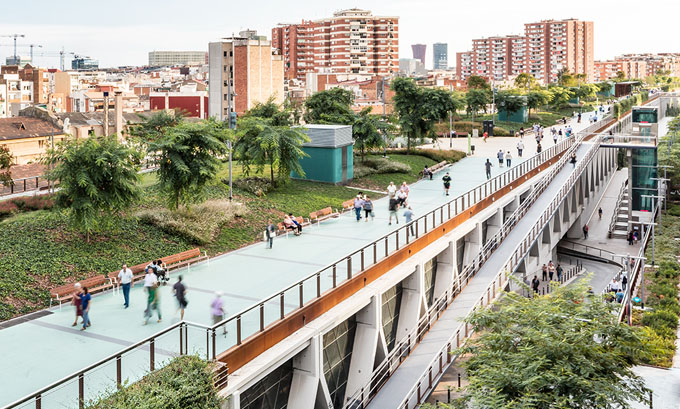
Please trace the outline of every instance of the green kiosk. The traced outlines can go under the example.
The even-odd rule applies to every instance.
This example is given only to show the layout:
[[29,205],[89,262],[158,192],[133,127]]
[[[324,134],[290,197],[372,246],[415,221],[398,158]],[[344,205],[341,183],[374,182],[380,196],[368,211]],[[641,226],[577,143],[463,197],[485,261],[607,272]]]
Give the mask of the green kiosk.
[[302,149],[308,156],[300,159],[300,163],[305,173],[304,178],[292,171],[291,178],[339,184],[344,183],[353,178],[353,150],[352,127],[348,125],[321,125],[310,124],[302,126],[311,141],[303,145]]

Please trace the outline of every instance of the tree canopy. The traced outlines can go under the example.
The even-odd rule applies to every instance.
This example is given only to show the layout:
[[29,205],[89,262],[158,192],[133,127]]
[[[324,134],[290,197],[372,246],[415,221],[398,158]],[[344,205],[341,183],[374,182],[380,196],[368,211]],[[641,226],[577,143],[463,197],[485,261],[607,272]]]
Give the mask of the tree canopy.
[[487,105],[491,103],[491,99],[490,92],[485,89],[471,89],[466,93],[465,100],[468,113],[477,113],[481,109],[486,112]]
[[221,165],[221,160],[228,152],[227,142],[231,137],[231,131],[227,130],[227,125],[212,119],[196,123],[182,123],[166,130],[164,136],[149,145],[149,153],[155,156],[159,166],[158,173],[160,186],[168,194],[168,206],[171,210],[175,210],[182,204],[186,205],[200,200],[203,196],[203,189],[205,185],[216,177]]
[[367,107],[360,112],[352,128],[353,138],[355,142],[355,149],[359,150],[362,160],[364,159],[366,150],[384,146],[386,137],[391,137],[390,133],[394,131],[394,127],[390,122],[382,120],[380,116],[371,114],[372,107]]
[[469,77],[467,81],[467,85],[468,89],[480,89],[489,90],[490,86],[486,79],[486,78],[479,76],[473,75]]
[[13,157],[11,153],[7,147],[3,145],[0,145],[0,184],[6,186],[10,186],[12,182],[12,177],[10,169],[13,163]]
[[148,117],[141,117],[144,118],[143,122],[131,128],[130,132],[132,136],[138,138],[143,143],[149,143],[154,142],[160,139],[168,129],[178,125],[183,122],[183,117],[173,113],[172,114],[165,111],[160,111]]
[[59,183],[59,188],[56,194],[56,205],[68,211],[71,224],[89,236],[107,222],[107,217],[128,207],[139,198],[140,192],[138,185],[138,165],[141,159],[141,153],[136,149],[119,143],[115,135],[98,138],[94,137],[77,140],[66,140],[59,143],[55,148],[49,151],[44,162],[52,168],[48,173],[48,179]]
[[526,94],[527,100],[527,105],[530,110],[532,109],[536,110],[541,107],[548,104],[552,95],[548,91],[542,90],[533,90]]
[[520,73],[515,79],[514,83],[516,87],[526,90],[532,89],[537,83],[537,82],[534,76],[528,73]]
[[243,121],[239,128],[237,135],[238,137],[234,146],[235,153],[243,167],[245,175],[249,175],[254,166],[259,172],[263,172],[265,166],[269,165],[272,185],[276,184],[275,171],[278,173],[279,179],[287,180],[292,171],[303,177],[305,173],[299,162],[300,158],[307,156],[302,149],[302,144],[310,141],[303,129],[298,127],[276,126],[272,122],[254,116]]
[[314,94],[305,101],[305,106],[306,110],[304,117],[306,123],[315,124],[336,124],[351,125],[355,119],[355,113],[350,109],[354,99],[354,95],[351,91],[341,88],[334,88],[327,90],[318,92]]
[[410,150],[412,139],[419,140],[425,137],[436,137],[434,130],[435,122],[446,118],[449,113],[463,107],[462,100],[456,95],[444,89],[436,88],[426,88],[418,87],[413,79],[407,78],[396,78],[392,83],[391,87],[395,94],[393,101],[395,111],[398,115],[401,130],[407,139],[407,150]]
[[264,103],[260,102],[256,103],[251,109],[246,112],[243,118],[248,117],[257,117],[270,120],[270,123],[275,126],[288,126],[292,125],[292,115],[289,109],[285,106],[282,107],[274,102],[274,96],[272,96]]
[[602,409],[629,408],[629,400],[646,401],[648,392],[643,381],[630,369],[647,353],[640,348],[640,339],[634,329],[618,322],[610,304],[602,302],[588,292],[586,279],[569,286],[556,287],[550,295],[528,298],[516,293],[507,293],[493,307],[476,311],[468,320],[478,337],[472,340],[459,352],[472,355],[464,366],[468,375],[469,385],[466,390],[472,408],[538,408]]
[[514,113],[518,111],[523,107],[526,106],[526,97],[519,95],[515,92],[509,91],[499,91],[496,95],[495,100],[499,111],[504,111],[510,114]]
[[554,107],[555,109],[559,109],[565,107],[573,96],[572,92],[569,89],[559,86],[548,88],[551,95],[550,100],[550,105]]

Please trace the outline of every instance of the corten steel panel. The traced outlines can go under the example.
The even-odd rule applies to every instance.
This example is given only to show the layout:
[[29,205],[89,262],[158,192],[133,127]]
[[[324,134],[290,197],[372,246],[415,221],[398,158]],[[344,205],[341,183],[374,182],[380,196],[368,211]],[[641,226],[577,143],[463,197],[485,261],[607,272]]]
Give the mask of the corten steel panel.
[[458,226],[494,203],[496,199],[500,198],[556,162],[562,156],[562,152],[526,174],[527,178],[523,176],[510,183],[491,196],[485,198],[443,224],[423,235],[376,264],[368,268],[351,279],[324,293],[320,297],[310,302],[302,308],[292,312],[282,320],[272,323],[262,331],[244,340],[241,345],[237,345],[218,355],[217,360],[226,364],[231,374],[271,347],[275,345],[305,325],[328,311],[386,273],[431,244]]

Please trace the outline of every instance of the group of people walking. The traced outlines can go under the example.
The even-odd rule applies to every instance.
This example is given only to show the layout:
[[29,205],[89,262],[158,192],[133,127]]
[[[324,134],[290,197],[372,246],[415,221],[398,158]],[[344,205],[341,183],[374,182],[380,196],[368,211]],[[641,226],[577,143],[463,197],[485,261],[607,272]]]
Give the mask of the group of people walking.
[[[143,314],[144,325],[147,325],[151,317],[156,313],[158,322],[162,322],[162,315],[160,303],[160,288],[169,278],[165,269],[160,269],[161,259],[149,264],[145,269],[145,274],[142,281],[146,300],[146,307]],[[78,326],[80,317],[83,331],[92,325],[90,318],[90,311],[92,303],[92,296],[86,287],[77,282],[74,286],[74,291],[71,302],[75,309],[75,319],[72,326]],[[122,291],[124,301],[123,305],[126,310],[130,305],[130,290],[134,283],[134,276],[132,270],[124,263],[118,274],[118,282]],[[186,297],[187,289],[183,282],[183,278],[180,274],[172,288],[172,292],[177,304],[177,310],[179,314],[179,319],[183,321],[185,310],[189,304]],[[222,298],[223,294],[215,291],[215,296],[210,305],[212,320],[214,324],[224,320],[225,313]],[[226,326],[223,331],[226,335]]]
[[542,277],[540,281],[537,275],[534,276],[531,282],[531,287],[534,292],[537,293],[539,292],[539,288],[542,281],[553,281],[555,277],[557,282],[562,282],[563,273],[563,269],[560,264],[555,265],[552,260],[547,264],[543,264],[542,269],[541,267]]

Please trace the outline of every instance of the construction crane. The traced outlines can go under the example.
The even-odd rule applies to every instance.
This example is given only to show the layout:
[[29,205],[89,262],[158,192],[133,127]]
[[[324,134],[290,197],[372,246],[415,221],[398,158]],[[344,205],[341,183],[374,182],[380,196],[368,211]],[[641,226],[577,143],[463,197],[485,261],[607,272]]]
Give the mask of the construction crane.
[[14,59],[16,62],[17,58],[17,52],[16,48],[17,44],[16,42],[19,37],[23,38],[26,36],[23,34],[9,34],[7,35],[0,35],[0,37],[9,37],[13,38],[14,42]]
[[30,49],[30,57],[32,62],[33,62],[34,48],[42,48],[42,45],[36,44],[17,44],[13,45],[9,44],[0,44],[0,46],[5,46],[10,47],[14,46],[15,47],[29,47]]

